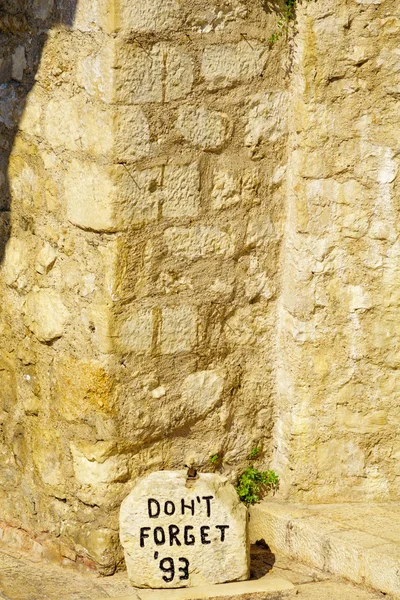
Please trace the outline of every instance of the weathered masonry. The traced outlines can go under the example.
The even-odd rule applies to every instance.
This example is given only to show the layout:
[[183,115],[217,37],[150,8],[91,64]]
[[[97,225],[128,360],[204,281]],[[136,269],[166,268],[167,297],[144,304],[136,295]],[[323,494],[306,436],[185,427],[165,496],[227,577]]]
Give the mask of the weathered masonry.
[[294,42],[268,43],[278,18],[268,2],[255,0],[4,0],[0,12],[0,144],[1,148],[0,247],[0,514],[6,539],[37,537],[33,548],[74,561],[77,557],[108,573],[123,561],[118,539],[118,508],[139,475],[156,470],[181,468],[190,455],[205,470],[211,453],[223,452],[223,473],[234,480],[254,445],[262,446],[265,466],[272,465],[280,475],[282,496],[311,501],[398,499],[400,485],[399,398],[400,273],[398,165],[400,65],[397,46],[400,27],[397,0],[320,0],[299,5]]

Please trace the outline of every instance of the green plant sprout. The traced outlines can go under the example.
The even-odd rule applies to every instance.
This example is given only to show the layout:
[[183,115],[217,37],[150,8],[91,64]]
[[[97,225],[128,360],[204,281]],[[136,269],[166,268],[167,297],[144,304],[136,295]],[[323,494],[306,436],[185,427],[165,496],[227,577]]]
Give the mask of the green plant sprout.
[[209,460],[211,464],[216,465],[222,460],[222,456],[218,453],[215,453],[210,456]]
[[254,447],[251,451],[249,455],[249,459],[254,459],[258,457],[260,453],[261,449],[260,447]]
[[263,493],[272,490],[276,490],[279,485],[279,478],[274,471],[270,470],[266,471],[261,471],[252,466],[248,466],[240,476],[237,483],[236,490],[241,501],[247,505],[251,505],[259,502]]
[[280,17],[277,24],[277,31],[273,32],[268,41],[271,45],[275,44],[282,35],[287,33],[289,28],[290,23],[295,19],[296,1],[298,0],[285,0],[285,4]]

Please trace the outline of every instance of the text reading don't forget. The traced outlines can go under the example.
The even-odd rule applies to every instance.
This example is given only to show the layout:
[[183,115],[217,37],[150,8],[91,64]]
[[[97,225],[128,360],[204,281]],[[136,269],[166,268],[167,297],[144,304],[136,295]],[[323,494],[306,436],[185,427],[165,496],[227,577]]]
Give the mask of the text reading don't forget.
[[[229,525],[224,524],[212,523],[212,503],[214,496],[197,496],[190,500],[183,498],[179,501],[166,500],[161,502],[153,498],[147,498],[147,509],[148,517],[155,520],[154,527],[148,526],[140,527],[139,536],[140,548],[151,548],[172,547],[181,547],[198,545],[205,546],[215,543],[222,543],[226,541]],[[160,559],[159,566],[160,571],[164,573],[163,580],[171,583],[175,578],[175,562],[173,556]],[[182,556],[177,558],[178,575],[180,580],[188,579],[190,566],[188,558]],[[185,519],[196,518],[196,522],[203,515],[207,520],[207,524],[196,524],[196,526],[184,523]],[[165,524],[165,517],[169,517],[172,522],[174,516],[180,525],[172,523],[161,526],[157,525],[157,519],[161,518]],[[154,557],[157,561],[159,557],[159,552],[155,550]]]

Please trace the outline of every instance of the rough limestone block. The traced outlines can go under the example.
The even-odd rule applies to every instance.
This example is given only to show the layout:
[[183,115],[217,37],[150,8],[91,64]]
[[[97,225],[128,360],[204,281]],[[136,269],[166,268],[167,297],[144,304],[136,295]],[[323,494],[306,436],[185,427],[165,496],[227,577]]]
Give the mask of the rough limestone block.
[[178,118],[176,122],[176,128],[187,141],[194,145],[207,150],[217,150],[223,147],[230,138],[232,134],[233,128],[231,121],[227,114],[209,110],[203,107],[198,108],[194,107],[181,107],[179,111]]
[[198,225],[190,228],[180,227],[172,227],[165,230],[164,235],[165,242],[167,245],[169,252],[182,256],[191,260],[217,255],[232,256],[234,252],[234,245],[230,235],[216,227],[211,227],[203,225]]
[[158,218],[159,206],[162,199],[162,191],[161,187],[162,171],[160,167],[139,171],[129,166],[118,165],[112,166],[102,166],[95,163],[71,160],[64,182],[67,208],[67,217],[71,223],[83,229],[96,231],[113,232],[126,229],[130,226],[141,226]]
[[164,32],[170,30],[177,30],[181,24],[184,18],[184,14],[181,4],[176,0],[136,0],[133,2],[130,0],[122,0],[119,4],[119,13],[117,17],[117,24],[119,29],[130,30],[136,32]]
[[379,544],[380,540],[371,534],[352,529],[345,531],[335,532],[329,536],[329,540],[328,549],[325,558],[325,564],[324,569],[350,580],[356,583],[362,583],[365,575],[365,563],[364,559],[365,553]]
[[109,103],[113,101],[114,91],[115,72],[113,68],[115,61],[115,42],[113,40],[104,43],[101,47],[78,62],[76,69],[76,76],[78,85],[85,89],[88,94],[104,102]]
[[122,226],[141,226],[158,219],[159,207],[163,197],[162,188],[162,171],[161,167],[156,167],[140,171],[129,166],[126,167],[118,167],[115,173],[119,188],[119,192],[118,196],[119,202],[116,211],[116,217]]
[[245,82],[261,75],[267,60],[267,54],[268,50],[266,46],[254,40],[248,42],[243,40],[237,44],[224,46],[218,45],[214,45],[206,47],[203,53],[201,69],[201,73],[207,82],[209,89],[215,89],[227,87],[237,82]]
[[285,504],[269,502],[271,503],[260,503],[255,505],[250,508],[250,526],[249,528],[250,542],[254,543],[258,540],[264,539],[273,552],[283,551],[290,555],[291,529],[291,523],[293,519],[299,519],[303,516],[307,516],[307,510],[290,505],[290,512]]
[[134,44],[129,44],[119,45],[116,51],[115,90],[114,89],[115,101],[127,104],[137,104],[153,102],[162,102],[163,98],[163,71],[164,53],[162,48],[156,45],[148,50],[144,50],[141,46]]
[[241,199],[241,183],[239,174],[228,171],[217,171],[214,175],[214,183],[212,193],[212,207],[217,210],[227,208],[239,203]]
[[51,289],[41,289],[43,290],[33,291],[28,294],[23,309],[25,316],[25,322],[29,328],[41,342],[49,342],[62,336],[69,316],[69,312],[63,303],[60,294]]
[[49,272],[53,266],[57,258],[57,254],[51,245],[47,241],[37,255],[35,267],[37,272],[41,274],[45,274]]
[[115,111],[114,128],[115,133],[114,142],[114,154],[119,161],[134,161],[149,155],[151,148],[149,123],[144,113],[140,107],[132,105],[130,106],[118,106]]
[[95,31],[100,29],[107,33],[112,33],[115,29],[115,9],[114,2],[110,2],[110,0],[87,0],[76,2],[75,12],[73,26],[74,29],[85,32]]
[[[153,409],[156,414],[153,418],[153,424],[159,425],[162,431],[165,432],[184,427],[202,420],[217,406],[221,399],[224,382],[224,378],[223,373],[219,370],[208,370],[206,371],[199,371],[190,375],[184,380],[182,385],[180,399],[176,400],[174,404],[174,410],[171,411],[169,402],[162,403],[158,402],[152,402]],[[163,391],[165,392],[164,388],[160,387],[153,391],[157,391],[157,395]],[[153,393],[153,398],[157,399]]]
[[151,310],[140,309],[133,311],[126,319],[121,319],[117,328],[116,339],[118,345],[122,350],[138,354],[145,354],[151,352],[153,333],[153,318]]
[[22,154],[11,155],[9,163],[9,173],[11,193],[13,200],[22,204],[27,210],[39,206],[41,194],[41,181],[37,169],[27,161],[27,157]]
[[197,340],[197,316],[196,312],[193,308],[186,306],[180,306],[175,308],[164,308],[162,312],[161,337],[160,345],[162,354],[171,354],[183,352],[187,352],[193,349]]
[[[110,109],[105,109],[100,105],[94,105],[85,101],[77,96],[69,99],[59,96],[50,100],[46,105],[44,123],[44,136],[53,148],[62,147],[74,151],[85,151],[94,155],[103,155],[111,152],[113,145],[113,116]],[[64,125],[60,127],[60,115],[63,115]]]
[[224,383],[224,378],[222,374],[215,370],[208,370],[204,371],[199,371],[188,376],[183,383],[181,393],[181,401],[183,409],[183,415],[182,424],[203,418],[219,403],[222,394]]
[[8,242],[6,248],[4,260],[2,267],[2,273],[5,283],[10,286],[14,286],[18,288],[23,288],[26,282],[23,276],[29,267],[30,261],[29,253],[30,249],[25,240],[13,237]]
[[[80,360],[60,352],[54,362],[54,375],[52,389],[52,396],[59,415],[68,422],[72,423],[85,422],[90,423],[93,419],[98,425],[101,419],[106,427],[111,420],[110,415],[114,401],[112,392],[114,383],[113,376],[106,370],[101,362],[96,360]],[[101,435],[113,435],[108,432]]]
[[200,175],[197,162],[187,166],[167,166],[164,171],[163,190],[162,215],[169,218],[185,216],[191,217],[197,216],[199,210],[200,198]]
[[169,47],[166,52],[166,69],[165,92],[165,100],[166,102],[186,97],[191,91],[194,78],[193,67],[193,60],[187,55],[178,51],[173,47]]
[[287,94],[284,92],[266,92],[268,93],[259,94],[251,99],[247,125],[245,129],[245,145],[249,147],[254,151],[256,147],[265,142],[274,142],[287,133]]
[[96,231],[112,232],[117,230],[118,226],[114,217],[114,205],[116,194],[114,182],[105,168],[93,163],[71,160],[64,182],[64,186],[67,206],[67,216],[70,222],[81,228]]
[[273,238],[275,234],[274,226],[269,216],[260,216],[258,211],[252,211],[248,223],[246,233],[246,245],[251,246],[259,246],[267,240]]
[[121,505],[120,520],[120,538],[124,549],[129,579],[135,587],[172,588],[218,583],[247,579],[249,575],[249,555],[247,539],[247,512],[232,485],[224,478],[215,474],[200,474],[197,480],[187,482],[186,471],[165,471],[153,473],[140,481]]
[[43,108],[42,107],[40,94],[35,93],[36,89],[34,88],[27,98],[25,107],[19,123],[19,129],[30,135],[41,136],[42,131],[41,124]]
[[115,455],[107,456],[85,455],[75,444],[71,443],[70,445],[75,475],[78,483],[95,486],[101,484],[125,481],[129,476],[129,471],[127,457],[114,454]]
[[63,466],[64,450],[56,429],[47,429],[39,426],[32,431],[32,456],[34,464],[44,483],[53,486],[62,486],[66,479],[65,464]]

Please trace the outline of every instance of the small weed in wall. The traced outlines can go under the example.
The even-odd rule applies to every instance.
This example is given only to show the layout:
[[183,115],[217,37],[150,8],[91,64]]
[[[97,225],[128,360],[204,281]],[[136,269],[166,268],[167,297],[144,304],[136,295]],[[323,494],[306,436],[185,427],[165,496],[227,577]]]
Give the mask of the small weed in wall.
[[295,17],[296,5],[296,0],[286,0],[277,24],[277,30],[273,32],[268,41],[271,45],[275,44],[282,35],[287,34],[289,29],[290,23],[294,21]]
[[223,458],[223,454],[221,453],[214,453],[216,454],[212,454],[209,458],[209,461],[214,468],[215,469],[221,466]]
[[253,466],[248,466],[240,476],[237,483],[236,490],[241,501],[248,505],[252,505],[260,501],[262,495],[268,491],[275,490],[278,488],[279,482],[279,478],[274,471],[270,470],[266,471],[261,471]]
[[212,464],[215,465],[219,462],[220,462],[221,458],[219,454],[217,452],[216,454],[212,454],[209,459]]
[[249,459],[254,459],[258,457],[261,451],[261,448],[257,446],[253,448],[249,454]]

